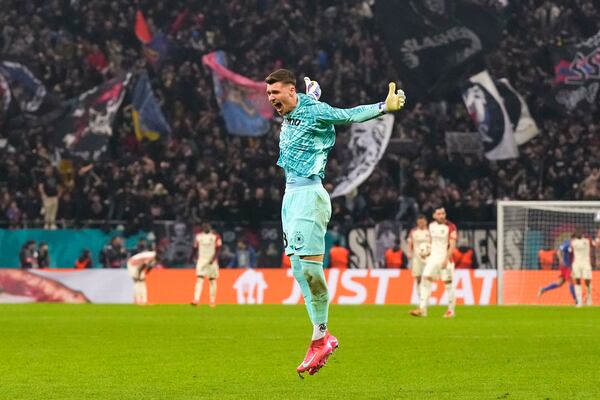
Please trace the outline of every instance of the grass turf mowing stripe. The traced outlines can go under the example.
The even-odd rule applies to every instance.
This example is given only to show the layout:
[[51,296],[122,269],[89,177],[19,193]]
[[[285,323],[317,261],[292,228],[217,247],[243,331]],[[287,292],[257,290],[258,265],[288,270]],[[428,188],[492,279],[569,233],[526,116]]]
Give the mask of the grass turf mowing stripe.
[[457,319],[442,319],[443,307],[433,307],[428,318],[415,318],[408,315],[408,306],[331,306],[330,329],[340,340],[341,345],[334,358],[316,375],[300,381],[294,369],[302,361],[312,330],[304,306],[218,306],[215,310],[207,307],[29,304],[0,306],[0,399],[285,399],[574,399],[600,399],[600,384],[597,371],[600,354],[600,308],[538,307],[457,307]]

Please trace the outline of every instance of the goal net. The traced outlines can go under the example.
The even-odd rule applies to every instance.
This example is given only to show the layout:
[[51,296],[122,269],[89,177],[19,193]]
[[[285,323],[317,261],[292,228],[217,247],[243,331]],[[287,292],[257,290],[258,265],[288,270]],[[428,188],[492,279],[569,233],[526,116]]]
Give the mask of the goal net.
[[[544,292],[543,296],[538,296],[539,289],[559,280],[560,275],[558,250],[561,244],[570,239],[576,229],[581,229],[586,237],[593,239],[600,235],[600,202],[575,201],[571,202],[539,201],[499,201],[497,207],[498,304],[556,304],[573,305],[574,301],[570,293],[568,281],[560,287]],[[600,256],[600,247],[592,247],[593,281],[600,279]],[[600,297],[598,291],[600,282],[594,282],[592,288],[594,304],[600,304]]]

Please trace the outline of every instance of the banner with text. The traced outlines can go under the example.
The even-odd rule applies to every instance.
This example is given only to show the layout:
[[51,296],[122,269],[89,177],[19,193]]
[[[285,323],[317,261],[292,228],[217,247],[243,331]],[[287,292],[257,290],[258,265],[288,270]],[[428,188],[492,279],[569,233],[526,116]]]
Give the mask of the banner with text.
[[591,105],[597,104],[597,97],[600,86],[600,30],[597,34],[580,43],[574,45],[551,48],[551,54],[555,73],[553,94],[554,100],[560,109],[570,112],[582,106],[587,108]]
[[448,93],[461,78],[473,67],[486,51],[490,51],[501,38],[502,26],[501,16],[488,7],[461,0],[388,0],[375,2],[375,14],[377,26],[382,33],[388,51],[403,81],[403,86],[413,102],[429,95],[441,97]]
[[[125,269],[117,270],[68,270],[59,272],[48,270],[37,271],[15,270],[0,270],[0,303],[45,302],[86,303],[133,303],[133,282]],[[349,270],[329,269],[325,271],[332,304],[417,304],[418,300],[416,285],[410,271],[397,269]],[[221,269],[217,299],[218,304],[302,304],[302,295],[290,269]],[[182,270],[158,269],[149,273],[147,278],[149,302],[153,304],[188,304],[193,297],[196,278],[194,269]],[[457,270],[455,274],[456,297],[458,305],[487,305],[496,303],[496,272],[489,270]],[[443,283],[433,285],[431,304],[447,304],[447,297]],[[204,291],[201,302],[208,302],[208,291]]]
[[[327,269],[325,272],[332,304],[417,304],[418,298],[414,280],[410,271],[396,269],[349,270]],[[299,287],[295,281],[291,269],[263,269],[225,270],[221,269],[219,281],[218,303],[235,304],[302,304],[302,296]],[[153,303],[189,303],[193,296],[195,281],[195,274],[193,270],[163,270],[151,272],[148,278],[149,301]],[[491,270],[456,270],[455,280],[457,304],[476,305],[496,304],[496,272]],[[433,285],[431,304],[447,304],[447,297],[443,283]],[[208,302],[208,294],[205,290],[201,302]]]

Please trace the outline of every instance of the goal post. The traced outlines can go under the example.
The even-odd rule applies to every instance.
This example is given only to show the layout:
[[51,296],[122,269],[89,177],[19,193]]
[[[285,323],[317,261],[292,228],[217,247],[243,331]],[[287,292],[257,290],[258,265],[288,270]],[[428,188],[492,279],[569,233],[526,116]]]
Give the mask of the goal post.
[[[582,230],[585,236],[594,239],[600,234],[600,201],[498,201],[497,206],[497,296],[498,304],[573,304],[568,285],[546,293],[539,299],[537,295],[538,289],[542,286],[558,280],[559,259],[556,253],[559,247],[565,240],[569,240],[576,229]],[[595,246],[592,250],[592,265],[594,269],[600,268],[600,248]]]

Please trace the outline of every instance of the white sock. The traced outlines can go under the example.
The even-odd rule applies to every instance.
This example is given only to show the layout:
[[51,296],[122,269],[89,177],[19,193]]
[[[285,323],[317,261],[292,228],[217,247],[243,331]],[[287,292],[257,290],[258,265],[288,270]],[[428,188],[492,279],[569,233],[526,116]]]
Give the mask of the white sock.
[[582,303],[582,287],[580,284],[576,284],[575,286],[575,290],[576,296],[577,305],[581,305]]
[[213,304],[215,303],[217,288],[217,283],[216,279],[212,279],[210,280],[209,281],[209,287],[210,303]]
[[135,304],[139,304],[140,302],[140,282],[136,280],[134,282],[134,302]]
[[427,279],[423,278],[421,282],[420,299],[420,310],[424,313],[428,312],[427,311],[427,307],[429,302],[429,298],[431,293],[431,283],[432,282]]
[[592,303],[592,286],[591,282],[587,285],[585,286],[587,287],[586,294],[586,301],[588,305],[591,305]]
[[446,282],[445,285],[445,289],[448,294],[448,310],[454,312],[455,308],[455,290],[453,286],[452,282]]
[[316,324],[313,326],[313,330],[312,341],[320,339],[324,337],[327,331],[327,325],[328,324],[325,323],[321,324]]
[[203,283],[203,278],[198,277],[197,280],[195,287],[194,296],[194,302],[198,303],[200,300],[202,291]]
[[146,281],[144,280],[145,281],[140,281],[140,300],[142,304],[147,304],[147,290]]

